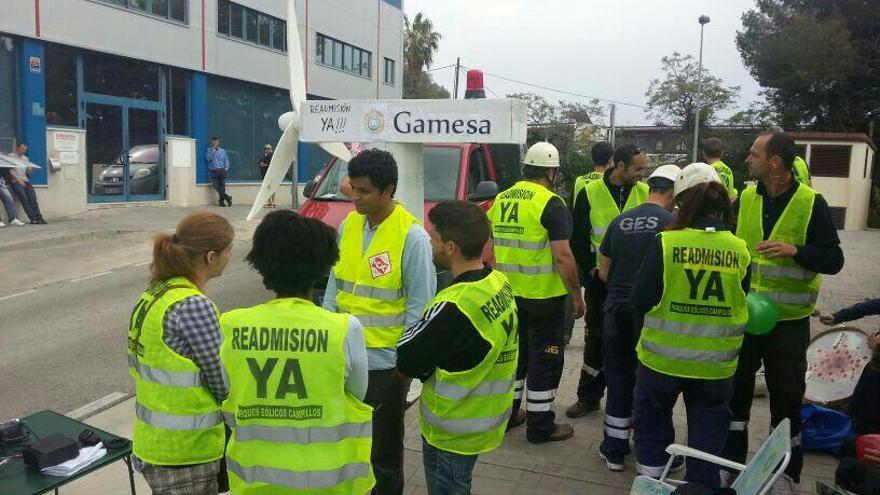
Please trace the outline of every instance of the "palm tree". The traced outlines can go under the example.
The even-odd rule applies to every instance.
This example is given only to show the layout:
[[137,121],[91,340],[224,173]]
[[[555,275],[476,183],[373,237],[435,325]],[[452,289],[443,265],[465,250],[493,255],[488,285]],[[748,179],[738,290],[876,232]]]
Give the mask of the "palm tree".
[[433,54],[438,48],[441,34],[433,30],[433,25],[431,21],[420,12],[415,16],[414,20],[411,24],[405,15],[404,55],[406,66],[413,73],[421,72],[423,66],[428,69],[433,61]]

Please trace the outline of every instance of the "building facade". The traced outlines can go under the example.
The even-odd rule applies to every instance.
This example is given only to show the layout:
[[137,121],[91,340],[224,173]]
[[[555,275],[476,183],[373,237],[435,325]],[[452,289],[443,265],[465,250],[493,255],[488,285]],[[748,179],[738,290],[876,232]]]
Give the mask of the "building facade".
[[[255,195],[259,184],[258,162],[265,144],[275,144],[280,136],[276,118],[291,108],[288,90],[287,0],[0,0],[0,151],[10,152],[17,143],[27,142],[31,161],[42,166],[31,178],[51,216],[84,210],[89,203],[169,200],[169,182],[184,176],[192,178],[190,202],[209,204],[210,194],[204,156],[211,136],[218,136],[231,159],[230,192],[244,202]],[[299,32],[305,62],[306,92],[309,99],[351,99],[400,98],[402,94],[403,21],[402,0],[295,0]],[[328,155],[312,145],[301,145],[297,173],[302,182],[314,175]],[[168,141],[191,143],[172,153]],[[174,169],[191,167],[189,175]]]

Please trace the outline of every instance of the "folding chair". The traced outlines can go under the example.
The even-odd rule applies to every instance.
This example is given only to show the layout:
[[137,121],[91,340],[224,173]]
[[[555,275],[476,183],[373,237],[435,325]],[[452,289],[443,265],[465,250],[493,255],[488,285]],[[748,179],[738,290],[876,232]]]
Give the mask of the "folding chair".
[[659,480],[644,476],[636,477],[630,491],[630,495],[667,495],[674,491],[677,486],[683,484],[683,481],[668,479],[668,475],[675,456],[690,457],[738,471],[739,475],[731,487],[736,491],[737,495],[766,495],[787,467],[791,456],[790,433],[790,422],[785,418],[775,429],[747,465],[743,465],[678,444],[669,445],[665,451],[671,456]]

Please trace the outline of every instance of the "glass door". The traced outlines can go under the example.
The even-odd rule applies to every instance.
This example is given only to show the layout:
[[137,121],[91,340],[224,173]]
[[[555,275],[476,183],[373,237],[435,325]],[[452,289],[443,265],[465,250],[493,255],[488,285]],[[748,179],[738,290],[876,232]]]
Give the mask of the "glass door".
[[126,146],[124,135],[124,112],[121,106],[92,103],[85,104],[86,113],[87,183],[89,202],[116,202],[125,201],[125,192]]
[[133,108],[128,108],[127,126],[128,148],[127,200],[134,201],[156,200],[164,198],[165,184],[165,175],[163,155],[160,139],[160,119],[158,111]]

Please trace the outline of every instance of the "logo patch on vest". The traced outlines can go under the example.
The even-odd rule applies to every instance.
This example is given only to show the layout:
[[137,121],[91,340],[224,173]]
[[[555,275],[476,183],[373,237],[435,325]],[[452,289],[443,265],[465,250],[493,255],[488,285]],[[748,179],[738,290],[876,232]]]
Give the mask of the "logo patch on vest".
[[389,254],[387,251],[368,258],[372,276],[375,279],[391,273],[392,268]]

